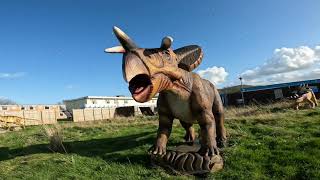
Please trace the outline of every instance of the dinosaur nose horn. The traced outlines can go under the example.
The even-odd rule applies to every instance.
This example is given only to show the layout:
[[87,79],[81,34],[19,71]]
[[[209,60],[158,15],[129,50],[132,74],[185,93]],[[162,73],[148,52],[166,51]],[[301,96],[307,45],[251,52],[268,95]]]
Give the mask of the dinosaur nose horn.
[[169,36],[167,36],[163,38],[161,43],[161,47],[159,48],[164,49],[169,49],[171,47],[173,40],[173,38]]
[[125,50],[129,51],[135,49],[139,47],[132,41],[134,40],[131,40],[129,36],[124,33],[121,29],[115,26],[113,28],[114,33],[121,44]]

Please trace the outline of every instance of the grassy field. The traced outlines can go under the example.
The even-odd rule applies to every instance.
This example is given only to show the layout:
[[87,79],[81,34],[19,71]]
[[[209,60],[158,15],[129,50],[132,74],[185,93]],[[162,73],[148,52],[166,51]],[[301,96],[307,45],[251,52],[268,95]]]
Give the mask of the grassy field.
[[[28,127],[24,130],[0,134],[0,179],[135,179],[193,179],[193,176],[174,176],[159,168],[150,168],[146,150],[151,146],[155,138],[157,126],[156,117],[133,119],[119,119],[112,121],[99,122],[83,124],[61,123],[57,127],[60,131],[64,146],[67,153],[55,153],[48,147],[50,130],[53,126],[39,127]],[[210,175],[208,179],[315,179],[320,179],[320,108],[313,110],[308,109],[296,111],[276,106],[259,106],[236,109],[228,109],[226,124],[229,136],[229,145],[222,152],[225,163],[224,169],[220,172]],[[169,146],[171,147],[182,141],[184,131],[179,124],[175,122]]]

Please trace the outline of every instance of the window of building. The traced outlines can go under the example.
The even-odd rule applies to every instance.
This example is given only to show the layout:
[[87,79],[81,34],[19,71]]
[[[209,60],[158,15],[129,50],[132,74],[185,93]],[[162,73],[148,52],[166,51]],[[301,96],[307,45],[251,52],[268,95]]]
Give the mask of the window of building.
[[46,110],[50,109],[49,106],[45,106],[45,109],[48,109]]
[[29,109],[32,110],[35,108],[32,106],[30,106]]
[[278,99],[283,98],[283,94],[282,89],[276,89],[274,90],[275,98],[276,99]]
[[110,104],[110,100],[106,100],[106,103],[109,104]]
[[7,107],[2,107],[2,110],[7,110]]
[[21,107],[21,110],[25,110],[25,107]]
[[124,100],[125,105],[127,102],[128,104],[128,100]]

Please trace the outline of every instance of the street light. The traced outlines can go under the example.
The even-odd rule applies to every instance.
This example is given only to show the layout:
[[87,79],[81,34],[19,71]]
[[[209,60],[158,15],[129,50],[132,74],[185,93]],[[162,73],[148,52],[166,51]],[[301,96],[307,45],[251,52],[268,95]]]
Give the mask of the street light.
[[241,83],[241,90],[240,88],[241,93],[243,106],[245,106],[244,96],[243,91],[243,82],[242,81],[243,79],[240,75],[239,79]]

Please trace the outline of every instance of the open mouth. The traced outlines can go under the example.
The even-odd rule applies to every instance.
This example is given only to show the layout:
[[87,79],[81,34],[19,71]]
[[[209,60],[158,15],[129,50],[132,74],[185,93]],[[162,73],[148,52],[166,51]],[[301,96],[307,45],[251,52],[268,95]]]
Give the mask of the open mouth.
[[131,93],[133,98],[138,102],[144,102],[148,101],[150,95],[152,91],[152,83],[149,76],[145,74],[139,74],[130,80],[129,85],[129,90]]

